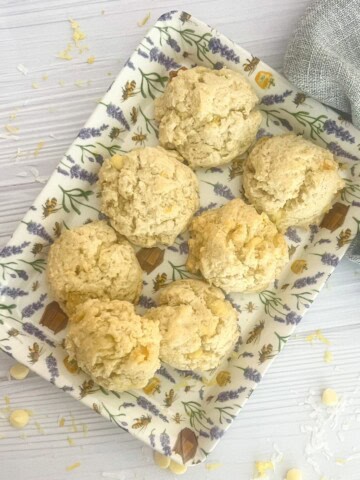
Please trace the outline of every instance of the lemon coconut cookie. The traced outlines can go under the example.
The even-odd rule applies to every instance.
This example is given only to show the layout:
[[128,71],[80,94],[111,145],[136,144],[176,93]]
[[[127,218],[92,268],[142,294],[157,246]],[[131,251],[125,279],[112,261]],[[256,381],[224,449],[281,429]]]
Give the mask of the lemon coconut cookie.
[[288,249],[283,235],[279,233],[275,225],[271,222],[266,214],[258,214],[253,206],[245,204],[241,199],[234,199],[220,208],[208,211],[197,217],[193,220],[190,226],[189,254],[187,262],[188,269],[192,272],[200,272],[209,283],[223,289],[226,293],[235,292],[255,292],[264,289],[273,280],[277,277],[288,260]]
[[339,190],[343,188],[344,182],[339,174],[339,167],[331,152],[306,140],[301,136],[288,134],[284,135],[264,138],[258,141],[250,153],[244,164],[243,185],[246,196],[258,211],[267,213],[271,220],[283,231],[290,226],[298,226],[307,227],[311,224],[316,224],[320,223],[322,216],[330,209],[332,201]]
[[116,299],[137,302],[142,288],[142,271],[132,246],[124,237],[120,237],[105,221],[97,221],[69,230],[65,230],[50,248],[47,265],[47,276],[51,292],[53,296],[67,313],[72,313],[77,305],[91,298],[97,298],[105,300],[111,300]]
[[76,360],[78,366],[98,384],[107,389],[121,392],[128,389],[144,387],[160,366],[159,357],[160,335],[158,322],[144,319],[135,313],[134,306],[128,302],[119,300],[105,301],[91,299],[78,306],[75,313],[70,317],[70,324],[65,343],[65,347],[69,355],[70,360]]
[[114,155],[111,159],[107,159],[102,166],[99,175],[99,180],[102,194],[101,199],[102,211],[108,216],[113,227],[121,234],[125,236],[134,244],[143,247],[152,247],[158,243],[168,245],[174,243],[176,237],[186,229],[193,215],[199,207],[199,187],[197,178],[190,168],[180,162],[180,156],[175,152],[167,151],[160,147],[147,147],[133,150],[129,153],[124,155]]
[[161,360],[180,370],[197,370],[204,371],[215,368],[219,365],[224,356],[229,352],[238,338],[239,332],[237,321],[237,313],[230,303],[226,300],[220,289],[212,287],[203,281],[189,279],[175,281],[160,291],[158,302],[159,306],[151,309],[144,316],[149,320],[158,320],[160,325],[161,342],[160,347],[160,356]]
[[199,66],[188,70],[180,70],[175,78],[169,82],[163,95],[155,100],[155,118],[159,123],[159,143],[166,148],[177,150],[184,158],[192,168],[204,167],[208,168],[227,163],[247,150],[254,141],[262,119],[261,113],[254,109],[259,100],[252,87],[241,74],[226,68],[219,70],[213,70]]

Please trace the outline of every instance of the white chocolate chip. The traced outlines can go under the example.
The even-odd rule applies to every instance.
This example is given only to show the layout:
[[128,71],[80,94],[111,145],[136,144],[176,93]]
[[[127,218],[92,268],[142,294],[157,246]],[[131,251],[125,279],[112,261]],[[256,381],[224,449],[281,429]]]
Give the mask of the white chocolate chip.
[[169,468],[170,471],[175,474],[180,475],[184,474],[187,470],[187,466],[177,463],[172,460],[171,460],[168,468]]
[[290,469],[287,473],[286,480],[302,480],[303,478],[301,470],[297,469],[293,468],[295,469]]
[[28,424],[30,416],[29,415],[28,411],[24,410],[15,410],[10,414],[9,421],[10,423],[13,427],[18,428],[23,428]]
[[339,400],[336,391],[330,388],[326,389],[325,389],[322,394],[322,403],[327,406],[335,406],[337,405]]
[[155,464],[159,467],[163,469],[167,469],[169,467],[170,463],[170,458],[156,451],[155,450],[153,456]]
[[24,365],[17,363],[10,368],[10,374],[13,379],[18,380],[22,380],[26,378],[29,372],[29,368]]

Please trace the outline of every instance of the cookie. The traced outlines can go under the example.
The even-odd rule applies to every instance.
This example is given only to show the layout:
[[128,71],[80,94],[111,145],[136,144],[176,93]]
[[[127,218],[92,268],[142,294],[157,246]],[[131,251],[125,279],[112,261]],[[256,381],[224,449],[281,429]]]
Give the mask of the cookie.
[[99,385],[107,389],[120,392],[125,390],[144,387],[160,366],[159,357],[160,336],[158,322],[146,320],[136,314],[133,305],[128,302],[119,300],[105,301],[91,299],[78,306],[75,313],[70,317],[70,324],[65,343],[65,347],[69,355],[70,361],[75,360],[80,368],[86,373]]
[[193,215],[199,207],[199,190],[198,181],[191,169],[179,161],[180,157],[176,152],[167,151],[160,147],[146,147],[136,149],[125,155],[116,155],[105,161],[100,170],[99,179],[102,194],[101,201],[102,211],[108,216],[113,227],[121,234],[125,236],[136,245],[144,247],[151,247],[157,244],[171,245],[175,241],[176,237],[186,229]]
[[159,143],[166,148],[177,150],[184,158],[192,168],[204,167],[208,168],[228,163],[236,157],[246,151],[254,141],[262,119],[261,113],[253,108],[258,102],[258,98],[248,81],[239,73],[226,68],[219,70],[213,70],[201,66],[186,70],[180,70],[175,78],[169,82],[163,95],[155,100],[155,117],[159,124]]
[[142,288],[142,271],[139,264],[132,246],[124,237],[120,237],[105,221],[96,221],[71,230],[65,230],[50,248],[47,265],[47,276],[51,293],[67,313],[72,313],[78,304],[83,302],[90,298],[126,300],[132,302],[137,302]]
[[259,140],[250,153],[244,164],[243,185],[246,196],[258,211],[267,213],[271,220],[283,231],[290,226],[296,226],[307,227],[311,224],[319,224],[323,215],[330,209],[332,202],[338,191],[344,187],[344,182],[340,176],[338,165],[332,153],[306,140],[301,136],[288,134]]
[[180,370],[197,370],[204,371],[216,368],[224,357],[231,350],[239,335],[239,331],[237,323],[237,313],[219,289],[212,287],[204,282],[192,279],[175,281],[160,291],[159,300],[159,306],[148,311],[145,316],[148,320],[158,320],[160,325],[161,340],[160,349],[160,356],[161,360]]
[[254,292],[259,291],[267,287],[269,283],[277,277],[288,260],[288,249],[283,235],[279,233],[276,227],[269,219],[266,214],[258,214],[253,206],[245,204],[241,199],[235,199],[220,208],[208,211],[197,217],[193,220],[190,226],[189,254],[187,262],[188,269],[192,272],[200,272],[209,283],[223,289],[226,293],[235,292]]

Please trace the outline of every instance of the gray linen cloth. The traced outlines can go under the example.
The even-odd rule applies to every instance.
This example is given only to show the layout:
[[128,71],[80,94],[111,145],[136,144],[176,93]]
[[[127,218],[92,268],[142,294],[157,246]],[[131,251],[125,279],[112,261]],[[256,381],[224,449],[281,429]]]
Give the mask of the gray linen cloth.
[[[315,0],[309,6],[297,26],[288,46],[284,62],[284,74],[290,81],[305,93],[338,110],[350,114],[354,125],[360,129],[360,0]],[[352,243],[347,252],[348,258],[360,264],[360,234]]]

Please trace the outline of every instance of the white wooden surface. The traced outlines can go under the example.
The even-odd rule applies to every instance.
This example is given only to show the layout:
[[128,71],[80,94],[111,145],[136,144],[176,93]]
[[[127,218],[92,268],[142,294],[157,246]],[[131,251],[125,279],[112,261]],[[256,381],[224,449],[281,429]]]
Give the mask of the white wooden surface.
[[[183,9],[212,25],[275,68],[280,68],[287,41],[296,21],[307,5],[308,0],[205,0],[189,1],[157,0],[108,1],[84,0],[30,0],[1,0],[0,5],[0,202],[0,246],[5,243],[43,185],[34,179],[35,166],[41,178],[49,175],[111,81],[151,24],[161,13],[173,9]],[[304,449],[309,435],[301,432],[301,424],[312,422],[309,407],[303,404],[312,387],[317,395],[323,388],[333,386],[341,395],[348,395],[354,404],[347,406],[341,420],[349,423],[348,430],[337,436],[334,431],[328,436],[335,457],[321,463],[327,479],[359,480],[360,460],[352,460],[341,466],[336,464],[335,459],[345,458],[360,446],[360,399],[355,390],[360,381],[359,322],[360,300],[360,268],[344,259],[297,330],[298,334],[289,343],[245,408],[209,459],[207,463],[220,463],[219,469],[211,471],[202,465],[190,469],[184,477],[190,479],[252,479],[254,461],[269,459],[275,442],[284,454],[284,460],[272,478],[282,480],[287,469],[296,466],[302,469],[306,480],[319,479],[305,459]],[[13,361],[0,352],[0,408],[5,407],[4,396],[10,396],[12,406],[33,410],[33,421],[23,433],[12,429],[0,413],[0,479],[59,480],[67,478],[92,480],[104,478],[133,479],[154,479],[171,478],[170,474],[162,472],[152,465],[151,452],[139,442],[43,380],[32,374],[23,382],[9,381],[7,372]],[[56,58],[56,53],[65,48],[71,36],[68,18],[76,19],[87,36],[88,52],[69,62]],[[324,345],[318,342],[312,345],[305,341],[306,334],[320,328],[330,340],[335,362],[328,364],[323,362]],[[17,140],[3,138],[6,123],[20,128]],[[149,11],[152,16],[145,28],[137,25]],[[16,68],[21,63],[30,70],[27,76],[22,75]],[[46,143],[36,158],[34,152],[40,140]],[[79,467],[68,473],[65,468],[79,461]],[[90,54],[96,57],[95,63],[90,65],[85,61]],[[64,427],[57,426],[60,416],[66,419]],[[83,87],[76,86],[74,82],[83,81]],[[33,81],[39,85],[38,89],[31,88]],[[43,432],[39,432],[35,422],[42,426]],[[68,436],[75,445],[69,445]],[[15,119],[8,116],[16,113]]]

